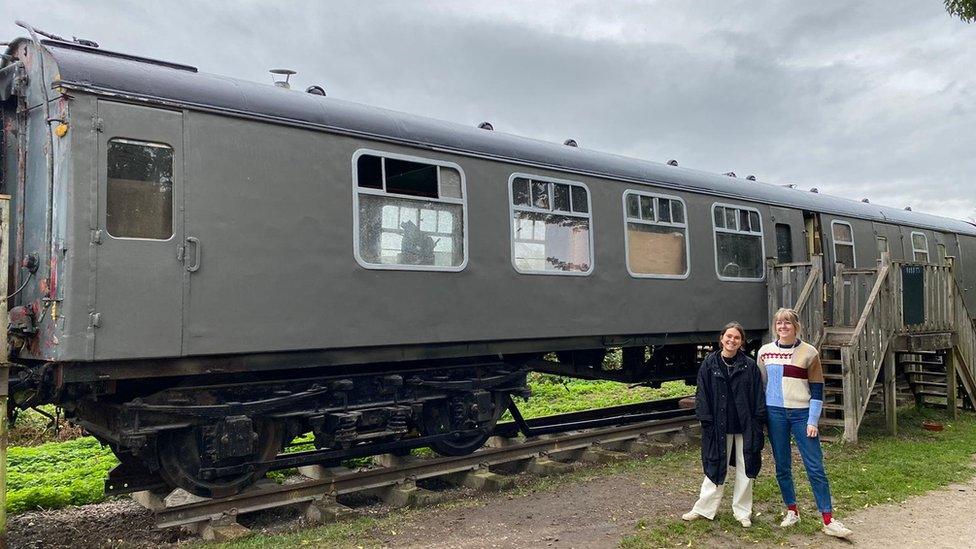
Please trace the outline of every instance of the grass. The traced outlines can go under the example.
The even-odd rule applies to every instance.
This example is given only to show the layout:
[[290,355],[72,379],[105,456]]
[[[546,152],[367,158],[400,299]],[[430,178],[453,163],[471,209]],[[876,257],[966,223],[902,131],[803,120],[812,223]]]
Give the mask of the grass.
[[[857,445],[825,444],[825,462],[832,490],[835,516],[842,519],[860,509],[879,504],[905,501],[909,497],[973,477],[973,454],[976,450],[976,414],[963,413],[957,421],[947,422],[945,414],[931,410],[906,410],[899,414],[899,436],[886,436],[880,428],[880,418],[874,418],[862,428],[861,442]],[[752,543],[783,544],[791,542],[788,536],[778,528],[782,504],[773,473],[771,460],[767,454],[763,471],[754,488],[754,506],[757,516],[749,530],[741,528],[731,515],[727,498],[716,520],[687,523],[673,518],[663,522],[646,520],[639,522],[636,533],[623,539],[620,546],[626,549],[635,549],[702,545],[709,541],[719,540],[730,545]],[[801,516],[815,516],[816,510],[809,485],[797,457],[794,466],[794,476]],[[792,534],[813,535],[819,531],[819,520],[804,520]],[[922,419],[937,419],[947,423],[943,432],[924,431],[920,426]]]

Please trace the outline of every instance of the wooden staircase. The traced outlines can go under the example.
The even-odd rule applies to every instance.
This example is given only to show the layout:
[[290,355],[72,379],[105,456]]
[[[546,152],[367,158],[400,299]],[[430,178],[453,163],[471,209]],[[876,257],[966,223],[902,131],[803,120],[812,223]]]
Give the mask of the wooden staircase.
[[[767,280],[771,313],[781,305],[797,309],[804,327],[801,338],[815,343],[820,350],[825,379],[824,406],[820,424],[823,438],[856,442],[858,431],[871,402],[884,410],[889,431],[897,430],[898,383],[899,373],[919,406],[941,406],[955,414],[960,407],[972,407],[976,397],[976,328],[961,296],[950,262],[944,266],[890,260],[886,255],[875,269],[839,269],[833,280],[833,291],[829,301],[832,313],[831,326],[822,322],[828,296],[823,281],[822,257],[816,257],[808,264],[770,265]],[[924,283],[924,320],[914,324],[905,323],[905,276],[914,276],[917,282],[920,273]]]

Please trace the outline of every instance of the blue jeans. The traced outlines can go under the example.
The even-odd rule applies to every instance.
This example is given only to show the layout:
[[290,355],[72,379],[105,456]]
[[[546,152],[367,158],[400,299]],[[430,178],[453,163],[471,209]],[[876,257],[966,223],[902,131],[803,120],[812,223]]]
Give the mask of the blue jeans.
[[823,464],[823,456],[819,437],[808,437],[806,433],[809,412],[808,408],[798,409],[767,406],[768,424],[768,435],[775,463],[777,481],[781,491],[784,503],[788,506],[796,503],[796,498],[792,472],[790,436],[794,437],[806,471],[818,509],[822,513],[832,511],[830,488]]

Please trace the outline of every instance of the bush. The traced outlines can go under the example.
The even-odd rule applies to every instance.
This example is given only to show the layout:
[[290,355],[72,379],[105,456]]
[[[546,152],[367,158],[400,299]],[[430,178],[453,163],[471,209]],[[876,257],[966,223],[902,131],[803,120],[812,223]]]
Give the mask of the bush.
[[98,502],[104,499],[103,489],[105,476],[118,462],[108,447],[103,447],[93,437],[84,437],[64,442],[54,442],[32,447],[12,447],[8,451],[7,499],[6,510],[12,514],[35,509],[49,509]]

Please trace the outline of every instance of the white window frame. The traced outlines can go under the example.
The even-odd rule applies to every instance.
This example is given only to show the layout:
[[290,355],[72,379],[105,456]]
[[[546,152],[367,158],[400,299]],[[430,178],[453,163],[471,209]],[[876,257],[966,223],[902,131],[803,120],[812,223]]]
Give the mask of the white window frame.
[[[468,243],[468,220],[466,178],[463,169],[457,164],[453,162],[370,149],[358,149],[352,156],[353,226],[353,250],[355,259],[360,266],[367,269],[382,270],[461,272],[466,268],[469,256]],[[362,258],[360,250],[359,194],[364,194],[418,201],[458,204],[462,206],[462,233],[463,257],[461,263],[456,266],[417,265],[381,264],[367,262]],[[386,191],[385,162],[381,164],[383,168],[382,180],[384,189],[376,189],[358,186],[358,159],[364,155],[368,155],[455,169],[460,174],[461,198],[437,198],[421,197]],[[438,194],[440,195],[440,173],[438,169]]]
[[[625,243],[625,262],[627,270],[631,277],[638,278],[667,279],[687,279],[690,275],[691,256],[690,251],[690,232],[688,226],[688,208],[683,198],[677,196],[661,194],[632,189],[628,189],[623,192],[622,200]],[[684,239],[686,244],[685,255],[686,268],[684,273],[679,275],[636,273],[630,269],[629,254],[629,223],[653,226],[671,227],[684,229]],[[650,197],[654,199],[655,221],[649,221],[641,219],[636,219],[629,217],[627,209],[627,199],[629,195]],[[681,203],[685,221],[681,223],[656,221],[659,204],[658,199],[672,200]],[[673,221],[673,210],[670,217]],[[641,210],[638,206],[638,216]]]
[[[913,262],[920,262],[917,257],[919,253],[925,253],[926,258],[924,263],[929,263],[931,255],[930,254],[928,241],[927,236],[924,232],[918,231],[911,231],[911,240],[913,255]],[[915,247],[915,235],[920,235],[924,239],[925,245],[925,249],[923,250]]]
[[[535,175],[521,172],[517,172],[510,175],[507,187],[509,210],[508,222],[510,234],[510,249],[511,263],[516,273],[528,275],[563,276],[588,276],[593,273],[595,266],[593,207],[592,194],[588,186],[582,182]],[[524,270],[519,268],[516,263],[515,246],[515,211],[535,213],[562,215],[588,219],[589,223],[588,232],[589,267],[587,271],[554,271]],[[513,189],[514,181],[519,178],[530,180],[530,204],[531,202],[531,181],[545,182],[549,184],[550,208],[548,209],[531,206],[515,206],[513,196]],[[581,187],[586,191],[588,209],[587,213],[568,212],[552,209],[552,183],[557,183]],[[572,193],[570,189],[570,207],[572,210]]]
[[[761,213],[757,208],[746,206],[739,204],[716,202],[711,205],[709,212],[709,216],[711,220],[713,239],[713,255],[716,274],[719,280],[733,282],[763,282],[765,279],[765,262],[759,267],[762,274],[759,278],[732,277],[722,276],[719,266],[717,238],[718,232],[733,234],[737,234],[755,236],[760,236],[761,252],[763,257],[765,257],[765,249],[764,226]],[[736,229],[729,229],[716,226],[714,213],[716,207],[730,208],[755,212],[759,216],[760,228],[759,232],[751,231],[743,231],[738,229],[738,216],[736,216]]]
[[[831,220],[831,240],[833,248],[833,256],[834,264],[838,264],[837,257],[837,245],[850,246],[852,250],[852,256],[854,260],[854,264],[846,267],[853,269],[857,268],[856,247],[854,236],[853,226],[848,222],[840,220]],[[842,225],[846,226],[850,229],[851,239],[850,241],[838,241],[835,237],[833,227],[836,225]]]

